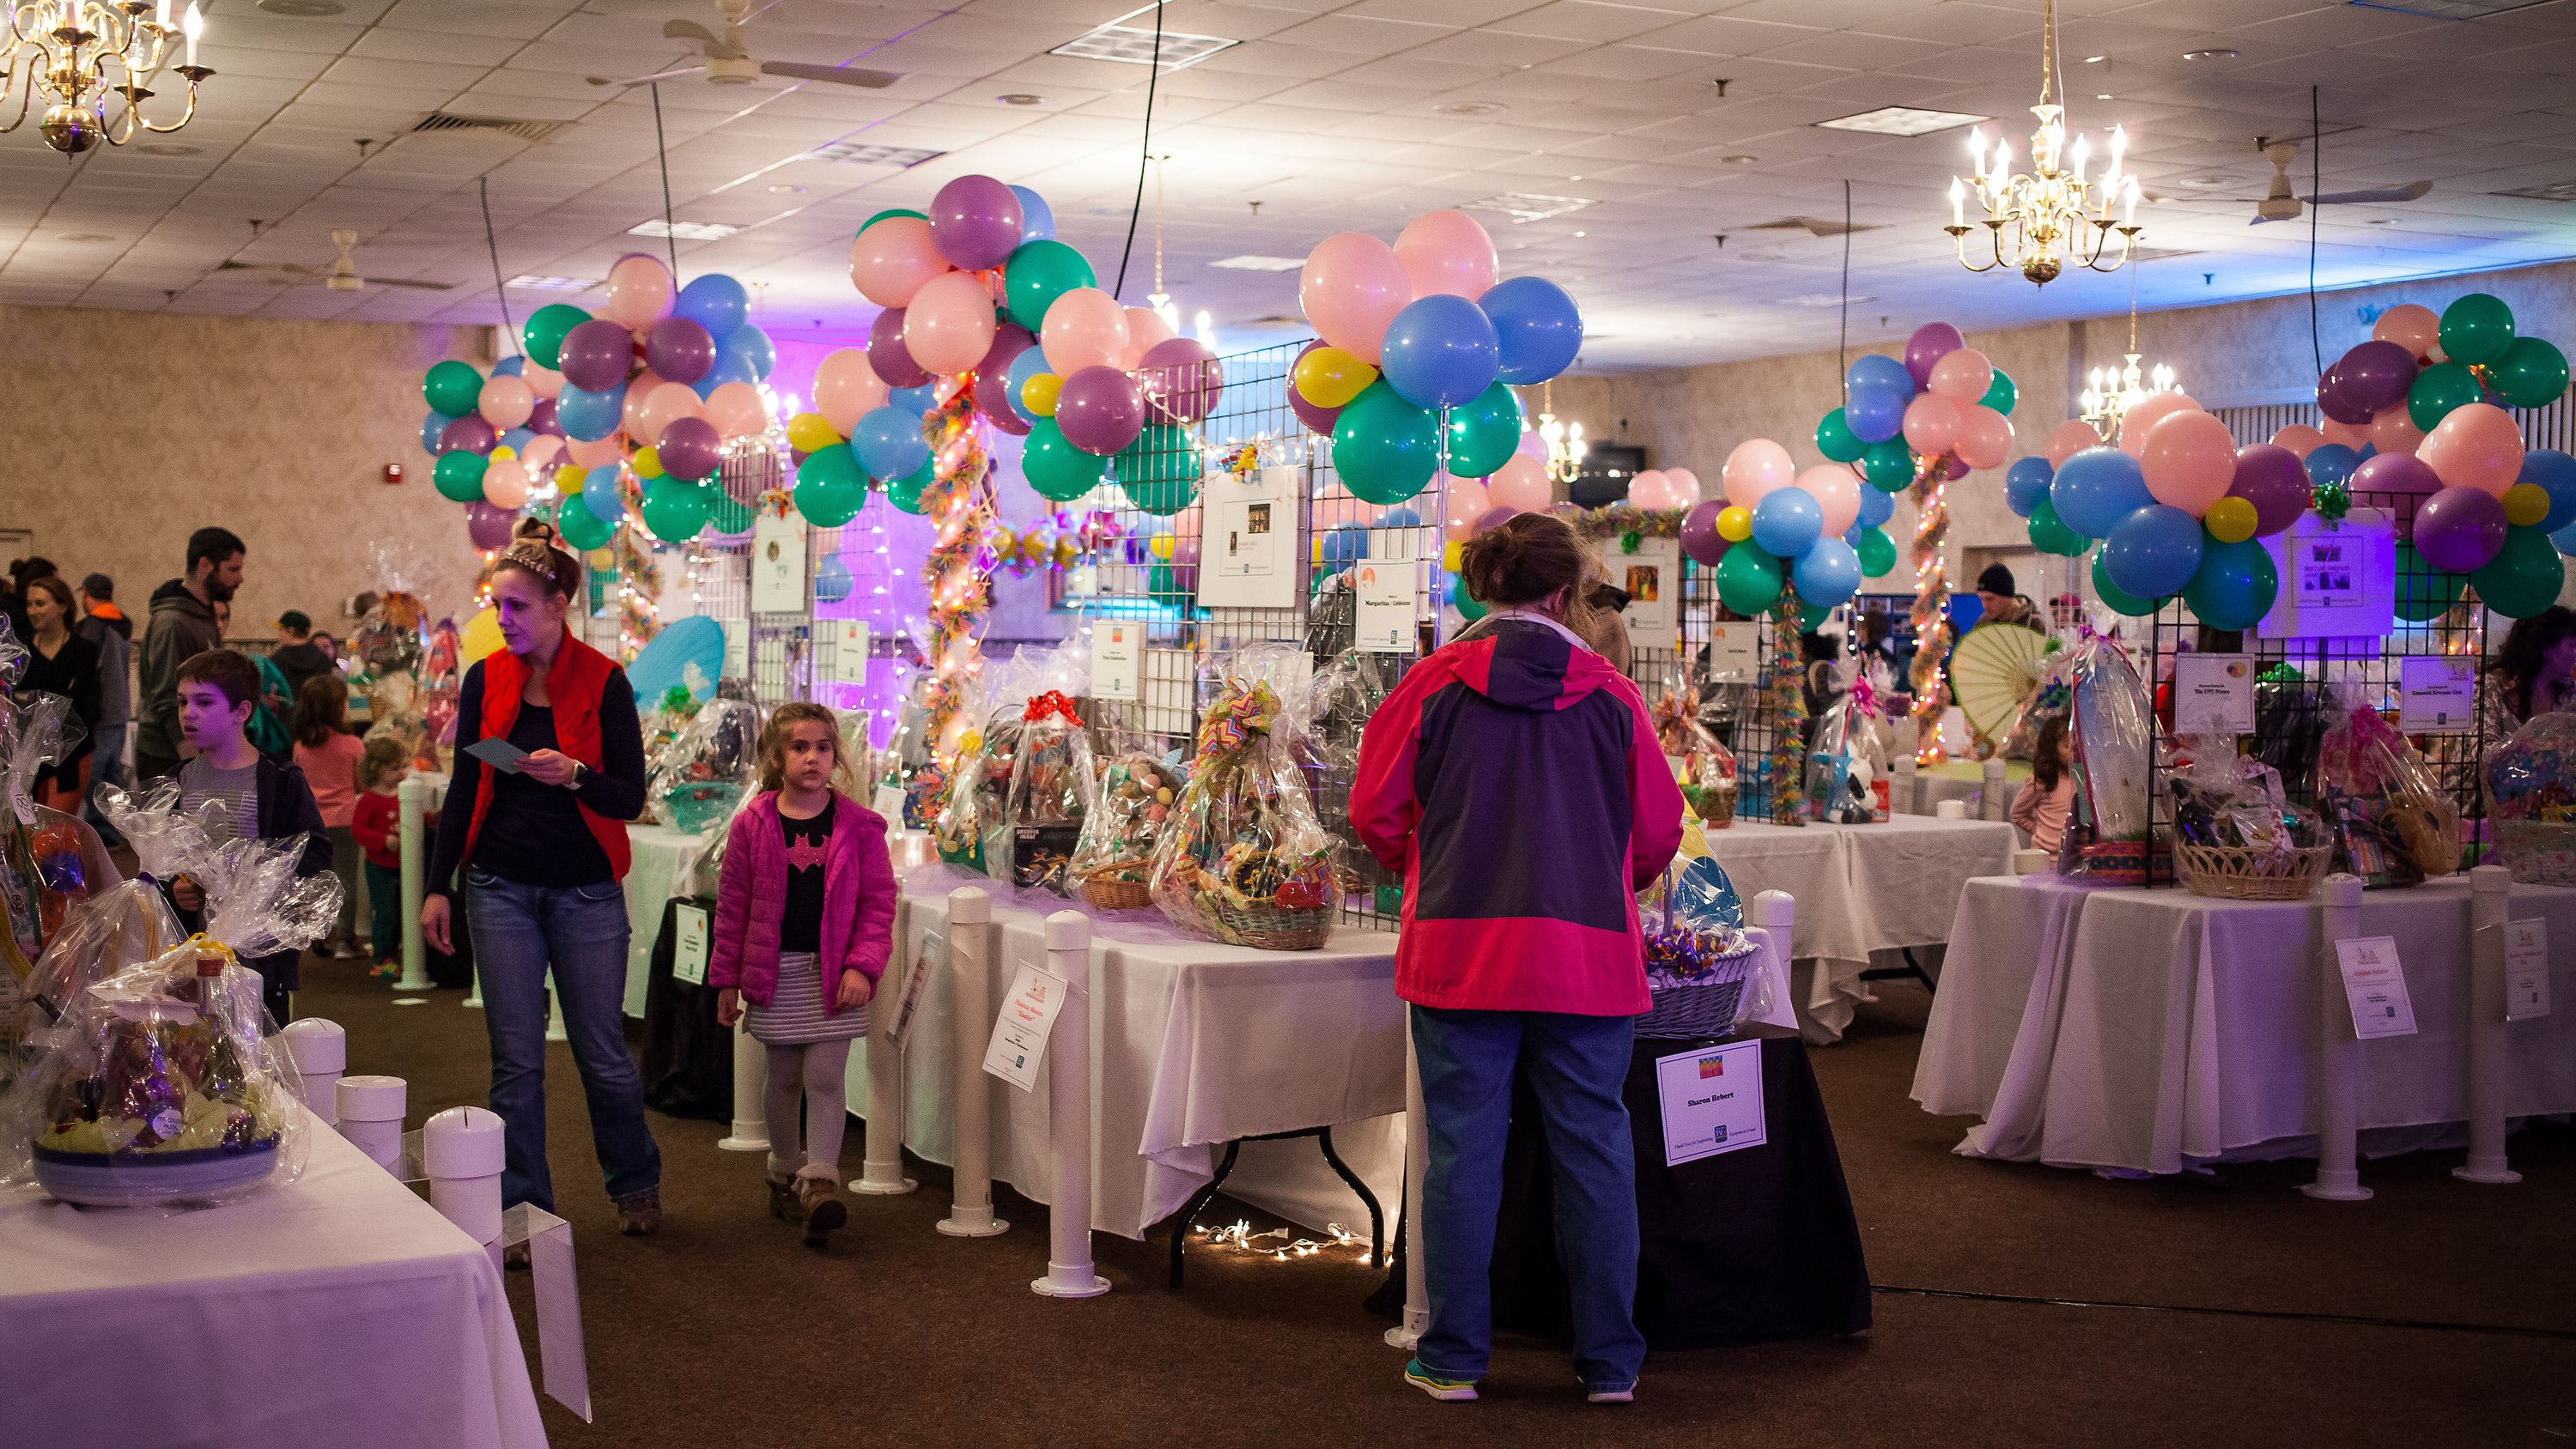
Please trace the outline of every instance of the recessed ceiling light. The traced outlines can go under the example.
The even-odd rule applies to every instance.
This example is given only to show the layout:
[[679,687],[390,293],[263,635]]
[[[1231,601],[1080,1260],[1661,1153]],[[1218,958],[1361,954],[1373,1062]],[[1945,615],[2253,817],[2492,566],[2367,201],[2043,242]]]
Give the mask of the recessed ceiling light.
[[2369,218],[2365,224],[2376,226],[2391,226],[2397,224],[2398,219],[2391,217]]
[[2239,177],[2224,173],[2206,173],[2175,178],[2169,184],[2186,189],[2207,190],[2223,189],[2239,184]]
[[178,142],[155,141],[137,144],[133,149],[142,154],[170,157],[201,154],[202,148],[196,145]]
[[2111,101],[2116,98],[2110,93],[2097,93],[2095,99],[2098,101]]
[[514,290],[568,293],[577,293],[591,289],[595,284],[593,279],[535,274],[522,274],[508,279],[504,287]]
[[1040,95],[1032,93],[1006,93],[997,96],[996,100],[1002,104],[1018,107],[1029,107],[1041,104],[1044,98]]
[[342,0],[256,0],[255,8],[265,13],[294,18],[319,18],[343,13],[346,7]]
[[890,146],[847,141],[826,144],[807,153],[809,159],[852,164],[877,165],[909,168],[947,154],[940,150]]
[[697,222],[670,222],[657,218],[641,222],[628,229],[629,235],[708,241],[724,239],[742,230],[741,226],[732,224]]
[[2099,54],[2084,57],[2083,63],[2088,64],[2095,64],[2104,62],[2108,57]]
[[1435,107],[1435,113],[1446,115],[1485,116],[1505,113],[1509,108],[1502,103],[1487,101],[1463,101],[1443,104]]
[[2234,48],[2216,47],[2190,50],[2183,53],[2182,58],[2188,61],[2202,61],[2231,59],[2239,57],[2240,51]]
[[1160,69],[1181,69],[1238,43],[1234,39],[1151,29],[1109,23],[1054,48],[1049,54],[1137,64],[1159,64]]
[[1720,164],[1731,165],[1740,165],[1753,164],[1759,160],[1758,156],[1748,153],[1727,154],[1718,158]]
[[92,233],[65,234],[59,238],[62,242],[80,244],[91,244],[108,242],[114,239],[111,235]]
[[1254,254],[1245,254],[1212,261],[1207,264],[1213,268],[1262,272],[1284,272],[1301,270],[1305,259]]
[[1549,218],[1585,208],[1593,204],[1591,199],[1527,193],[1505,193],[1498,196],[1462,203],[1462,209],[1495,211],[1510,215],[1516,224]]
[[1915,137],[1982,122],[1991,118],[1974,114],[1892,106],[1816,123],[1821,128],[1904,137]]
[[773,194],[804,194],[808,190],[807,186],[792,184],[774,184],[767,187],[767,191]]
[[1586,231],[1578,230],[1573,233],[1574,237],[1578,239],[1584,238],[1588,235]]

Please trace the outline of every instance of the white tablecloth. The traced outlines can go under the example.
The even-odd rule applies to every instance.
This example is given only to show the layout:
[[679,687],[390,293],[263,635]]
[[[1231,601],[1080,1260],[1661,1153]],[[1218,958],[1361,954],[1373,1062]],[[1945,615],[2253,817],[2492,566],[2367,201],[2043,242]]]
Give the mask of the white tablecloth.
[[644,1013],[649,964],[667,901],[685,888],[684,876],[703,851],[719,843],[715,835],[689,835],[661,826],[631,826],[628,831],[632,862],[623,883],[631,930],[624,1009],[627,1015],[640,1018]]
[[190,1213],[70,1209],[31,1189],[0,1196],[0,1443],[39,1449],[154,1449],[159,1446],[471,1449],[545,1445],[545,1436],[501,1278],[487,1252],[331,1130],[316,1127],[303,1179],[230,1206]]
[[[1984,1117],[1958,1150],[1967,1155],[2168,1173],[2200,1160],[2313,1155],[2320,1004],[2328,972],[2319,904],[2219,901],[2176,890],[2092,890],[2040,876],[1971,881],[1963,896],[1911,1093],[1930,1113]],[[2441,1128],[2464,1121],[2468,889],[2457,879],[2365,896],[2361,933],[2396,938],[2419,1031],[2364,1044],[2363,1149],[2381,1153],[2431,1145]],[[2510,1027],[2510,1115],[2576,1111],[2576,890],[2516,886],[2508,916],[2548,920],[2556,1013]]]
[[1923,949],[1946,942],[1961,889],[1970,878],[2008,872],[2018,836],[2008,824],[1898,815],[1883,823],[1792,827],[1745,821],[1707,835],[1712,856],[1724,867],[1744,898],[1772,888],[1790,892],[1798,901],[1791,956],[1815,964],[1798,1004],[1799,1025],[1811,1042],[1838,1040],[1861,1001],[1871,1000],[1862,970],[1901,964],[1903,950],[1910,947],[1928,969],[1938,960]]

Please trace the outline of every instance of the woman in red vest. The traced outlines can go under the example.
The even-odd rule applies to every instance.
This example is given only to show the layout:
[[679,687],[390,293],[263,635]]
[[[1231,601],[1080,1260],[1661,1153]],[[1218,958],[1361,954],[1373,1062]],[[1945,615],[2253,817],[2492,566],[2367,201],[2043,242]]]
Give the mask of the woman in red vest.
[[[498,562],[489,593],[507,647],[468,669],[458,699],[453,780],[443,808],[422,915],[423,933],[434,950],[452,951],[449,894],[462,867],[469,928],[492,1047],[491,1108],[505,1121],[504,1201],[554,1209],[545,1148],[546,981],[551,971],[586,1096],[595,1148],[624,1234],[647,1236],[660,1227],[660,1156],[645,1119],[640,1079],[621,1030],[630,931],[621,882],[630,861],[625,822],[639,815],[645,798],[645,763],[633,690],[619,665],[566,632],[566,617],[582,571],[548,526],[530,519]],[[481,740],[505,741],[523,754],[497,771],[469,749]]]

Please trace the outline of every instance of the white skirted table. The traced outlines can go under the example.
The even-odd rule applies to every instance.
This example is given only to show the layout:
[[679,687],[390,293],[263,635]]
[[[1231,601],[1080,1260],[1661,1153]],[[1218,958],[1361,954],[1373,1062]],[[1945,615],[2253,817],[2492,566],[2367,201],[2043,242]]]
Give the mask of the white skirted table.
[[546,1441],[510,1308],[492,1256],[335,1132],[314,1124],[307,1170],[298,1182],[225,1207],[186,1213],[68,1208],[31,1189],[0,1195],[0,1344],[6,1344],[4,1440],[47,1449],[125,1449],[152,1444],[334,1449],[356,1444],[444,1449],[541,1449]]
[[622,884],[631,928],[623,1011],[627,1016],[641,1018],[644,1014],[650,963],[667,902],[672,896],[687,893],[687,877],[704,851],[720,843],[720,824],[703,835],[689,835],[666,827],[639,825],[628,828],[632,864]]
[[[2316,1153],[2324,942],[2320,904],[2222,901],[2175,890],[2094,889],[2037,876],[1969,881],[1962,896],[1911,1094],[1929,1113],[1983,1117],[1957,1150],[1965,1155],[2167,1174],[2210,1160],[2308,1156]],[[2460,1141],[2465,1118],[2469,889],[2460,878],[2364,896],[2360,933],[2396,939],[2418,1032],[2361,1043],[2360,1147],[2375,1156]],[[2548,921],[2554,1014],[2511,1024],[2505,1079],[2508,1116],[2576,1111],[2576,889],[2514,886],[2507,916]]]

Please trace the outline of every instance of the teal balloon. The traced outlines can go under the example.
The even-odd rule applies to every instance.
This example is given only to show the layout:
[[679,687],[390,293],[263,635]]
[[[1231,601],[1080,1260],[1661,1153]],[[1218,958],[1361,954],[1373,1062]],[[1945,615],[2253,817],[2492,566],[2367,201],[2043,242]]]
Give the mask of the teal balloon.
[[2091,576],[2096,593],[2103,603],[2117,613],[2126,617],[2141,618],[2153,614],[2160,606],[2158,601],[2142,600],[2120,590],[2108,577],[2104,569],[2101,556],[2097,553],[2092,560]]
[[708,515],[707,498],[698,484],[665,476],[654,480],[644,488],[640,511],[646,526],[658,540],[668,543],[682,543],[694,537],[706,527]]
[[1432,414],[1403,400],[1381,377],[1341,410],[1333,429],[1332,461],[1341,482],[1362,500],[1385,507],[1417,495],[1434,475],[1438,462],[1438,425]]
[[709,528],[717,533],[731,535],[748,533],[754,525],[755,515],[751,506],[736,500],[727,493],[714,474],[698,482],[707,506]]
[[2558,348],[2541,338],[2524,336],[2513,341],[2490,370],[2498,394],[2512,407],[2535,408],[2547,406],[2568,390],[2570,374],[2568,360]]
[[885,482],[886,496],[890,504],[902,512],[917,516],[924,513],[923,494],[935,477],[935,464],[926,461],[911,473]]
[[864,472],[845,444],[834,444],[808,455],[799,468],[793,497],[797,510],[811,525],[835,528],[850,521],[866,503],[867,485]]
[[1096,279],[1088,261],[1074,248],[1054,239],[1025,242],[1011,253],[1003,268],[1006,312],[1010,319],[1033,333],[1040,332],[1045,316],[1053,301],[1067,291],[1096,286]]
[[2409,542],[2401,541],[2396,544],[2395,561],[2396,580],[2395,611],[2399,618],[2421,624],[2438,618],[2458,603],[2468,580],[2464,575],[2437,570]]
[[1468,593],[1463,576],[1453,576],[1450,583],[1449,601],[1465,621],[1471,623],[1485,616],[1488,610]]
[[1523,416],[1516,396],[1509,386],[1498,381],[1467,403],[1450,411],[1448,422],[1449,471],[1457,477],[1484,478],[1497,471],[1515,455],[1523,433]]
[[861,233],[878,222],[893,217],[905,217],[927,220],[926,214],[918,210],[907,208],[889,208],[874,213],[857,230]]
[[2509,526],[2504,545],[2493,560],[2468,576],[2480,599],[2495,613],[2513,619],[2529,618],[2554,605],[2564,584],[2564,562],[2548,536],[2536,527]]
[[867,479],[863,466],[847,443],[835,443],[808,454],[797,468],[797,482],[800,489],[807,485],[838,486],[855,486],[864,491]]
[[2035,504],[2028,522],[2028,531],[2033,546],[2044,553],[2068,557],[2080,557],[2090,545],[2090,540],[2068,527],[2059,519],[2051,502],[2044,496]]
[[1815,429],[1815,442],[1820,452],[1830,461],[1844,463],[1860,462],[1869,447],[1851,431],[1844,408],[1837,407],[1823,417]]
[[1781,594],[1785,582],[1782,561],[1748,541],[1731,546],[1716,569],[1720,602],[1737,614],[1752,617],[1768,610]]
[[2410,386],[2405,400],[2409,417],[2418,430],[2429,433],[2451,412],[2462,406],[2480,401],[2484,394],[2482,385],[2469,367],[2455,359],[2424,368]]
[[2516,338],[2516,324],[2510,307],[2501,299],[2486,293],[2472,293],[2455,300],[2442,312],[2438,333],[2444,353],[2455,363],[2478,365],[2493,363],[2502,357]]
[[452,418],[459,418],[476,412],[481,388],[485,379],[480,372],[468,363],[452,359],[437,363],[426,373],[423,384],[423,395],[431,409]]
[[2017,385],[2001,368],[1995,368],[1989,386],[1979,404],[2008,417],[2017,405],[2018,399]]
[[1830,619],[1832,611],[1830,607],[1802,604],[1799,611],[1799,628],[1802,633],[1812,633],[1819,629]]
[[614,534],[616,523],[599,518],[579,496],[564,498],[556,516],[556,526],[565,541],[580,551],[586,552],[605,546]]
[[440,455],[433,469],[433,483],[440,495],[454,502],[470,503],[483,498],[483,476],[489,462],[485,456],[463,449],[454,449]]
[[1032,488],[1047,500],[1060,503],[1075,501],[1101,485],[1108,463],[1106,458],[1077,449],[1064,436],[1052,416],[1035,420],[1024,442],[1021,466]]
[[1856,550],[1865,578],[1876,579],[1890,574],[1897,567],[1898,557],[1895,543],[1884,530],[1876,527],[1869,527],[1862,530]]
[[1160,516],[1174,515],[1194,501],[1201,472],[1200,450],[1181,426],[1155,423],[1145,428],[1134,442],[1114,455],[1111,461],[1118,481],[1131,502],[1143,512]]
[[1886,493],[1898,493],[1911,485],[1915,477],[1914,457],[1901,437],[1867,445],[1861,459],[1863,476],[1872,486]]
[[2211,540],[2204,545],[2197,565],[2182,595],[2194,615],[2204,624],[2222,630],[2250,629],[2271,610],[2278,591],[2278,572],[2267,549],[2254,539],[2230,543]]
[[559,368],[561,343],[570,330],[591,319],[590,314],[579,308],[561,302],[538,308],[523,326],[522,337],[528,359],[549,370]]

